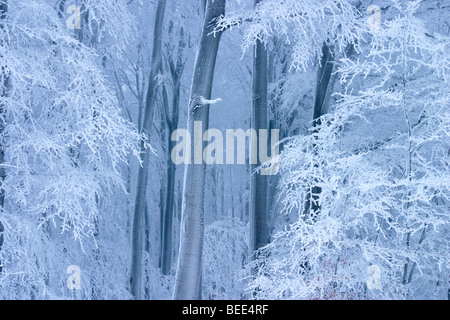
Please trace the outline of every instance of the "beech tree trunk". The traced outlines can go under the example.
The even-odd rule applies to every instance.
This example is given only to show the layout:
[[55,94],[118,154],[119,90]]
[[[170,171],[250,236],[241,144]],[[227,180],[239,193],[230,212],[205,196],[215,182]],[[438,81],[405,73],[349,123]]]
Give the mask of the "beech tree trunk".
[[[321,124],[320,118],[325,114],[326,107],[325,104],[330,86],[331,78],[334,68],[334,57],[331,48],[324,42],[322,50],[322,56],[318,72],[315,97],[313,119],[313,123],[315,130],[312,132],[317,133]],[[316,216],[320,210],[320,199],[319,199],[322,189],[320,186],[313,186],[308,190],[307,199],[305,206],[305,216],[310,215]],[[316,144],[312,147],[316,150]]]
[[[145,147],[144,140],[141,143],[141,152],[140,159],[143,163],[139,168],[136,195],[133,223],[132,240],[132,261],[130,277],[130,292],[136,300],[142,300],[142,283],[143,273],[142,273],[144,237],[145,227],[144,219],[148,178],[150,150]],[[156,100],[157,78],[162,57],[161,46],[162,48],[162,33],[165,9],[166,7],[166,0],[159,0],[157,6],[155,22],[152,57],[146,100],[141,131],[149,137],[151,131]]]
[[[2,104],[0,104],[0,185],[2,185],[6,177],[6,172],[3,166],[5,158],[4,141],[4,136],[5,120],[6,120],[4,116],[5,112],[5,106]],[[6,97],[9,95],[10,87],[10,80],[6,70],[6,66],[2,65],[1,69],[0,82],[1,87],[0,90],[1,97]],[[6,17],[7,10],[8,8],[6,0],[0,0],[0,32],[3,33],[4,27],[3,23]],[[1,255],[2,248],[4,241],[4,226],[0,219],[0,253]],[[0,211],[4,210],[5,193],[3,187],[0,190]],[[2,261],[0,256],[0,274],[2,273],[3,269]],[[0,45],[5,45],[4,40],[1,40]]]
[[179,106],[180,102],[181,76],[184,68],[183,55],[185,46],[184,31],[181,27],[180,34],[180,38],[178,48],[178,55],[176,65],[171,59],[170,64],[170,69],[174,85],[173,92],[172,108],[170,116],[172,117],[167,119],[167,123],[169,131],[168,137],[167,172],[167,189],[164,209],[163,226],[161,252],[161,270],[164,275],[168,275],[171,271],[172,257],[172,245],[174,197],[175,189],[175,181],[176,167],[171,158],[171,152],[177,143],[171,140],[171,133],[178,129]]
[[[182,217],[180,235],[180,249],[177,268],[175,288],[173,296],[174,300],[195,300],[199,298],[201,278],[204,229],[204,194],[206,171],[206,165],[201,157],[193,152],[195,161],[185,166],[183,189]],[[191,90],[191,98],[188,111],[188,130],[191,134],[191,149],[196,142],[194,138],[194,124],[198,121],[202,121],[202,134],[209,128],[209,102],[211,95],[215,65],[222,32],[212,33],[215,27],[215,20],[225,14],[225,0],[208,0],[200,44],[198,48]],[[204,148],[206,142],[196,141],[201,143]]]
[[[257,165],[252,165],[251,176],[251,204],[250,227],[250,255],[254,260],[256,251],[264,246],[269,242],[268,213],[268,207],[269,176],[255,172],[256,168],[262,165],[260,157],[258,157]],[[268,56],[264,43],[258,40],[255,46],[253,69],[252,106],[252,118],[251,120],[252,126],[258,133],[263,129],[268,130]],[[256,7],[262,0],[255,0]]]

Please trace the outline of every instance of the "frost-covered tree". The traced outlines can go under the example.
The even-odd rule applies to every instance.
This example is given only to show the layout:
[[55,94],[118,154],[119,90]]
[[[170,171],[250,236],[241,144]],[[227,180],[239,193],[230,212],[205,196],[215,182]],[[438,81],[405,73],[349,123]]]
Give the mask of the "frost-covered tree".
[[239,27],[244,28],[244,36],[241,49],[245,52],[259,40],[267,43],[271,37],[277,36],[279,40],[292,45],[290,68],[298,70],[306,70],[322,53],[323,42],[336,45],[336,51],[343,52],[349,44],[355,44],[362,34],[363,30],[363,25],[360,20],[360,12],[356,9],[356,5],[350,0],[313,0],[305,1],[285,0],[281,1],[273,0],[264,0],[259,3],[255,10],[236,10],[227,14],[220,22],[216,29],[223,29]]
[[[142,275],[144,236],[145,227],[144,220],[149,170],[149,158],[152,150],[148,146],[144,139],[141,143],[141,167],[139,168],[133,222],[132,248],[133,252],[130,280],[131,286],[131,292],[136,299],[141,299],[142,287]],[[139,125],[143,134],[149,136],[152,128],[155,109],[158,85],[157,77],[160,71],[162,56],[162,31],[166,4],[166,0],[159,0],[156,12],[152,57],[143,113],[142,114],[142,121]]]
[[[264,249],[267,256],[266,264],[251,287],[260,298],[313,299],[443,299],[447,296],[449,232],[448,205],[448,144],[449,120],[448,107],[449,37],[427,30],[426,22],[417,17],[421,1],[404,2],[392,1],[389,8],[390,19],[386,19],[380,28],[373,28],[361,41],[360,54],[353,58],[345,58],[340,61],[338,70],[342,87],[331,113],[322,116],[318,127],[312,129],[314,134],[293,139],[289,142],[282,157],[284,178],[280,187],[284,194],[285,213],[297,213],[297,220],[277,236],[275,241]],[[319,209],[305,214],[303,208],[308,199],[304,190],[320,185]],[[374,269],[380,275],[379,282],[371,283]]]
[[[3,130],[1,138],[5,155],[2,167],[6,174],[2,186],[5,202],[0,219],[4,227],[4,241],[0,255],[3,269],[0,284],[2,298],[18,299],[37,298],[72,298],[72,293],[66,285],[66,270],[71,265],[77,265],[89,275],[82,279],[82,289],[77,296],[82,298],[127,297],[126,281],[113,283],[107,275],[118,274],[126,275],[126,269],[121,270],[125,252],[123,238],[113,242],[111,236],[123,235],[117,228],[121,222],[117,219],[117,204],[112,202],[110,196],[121,189],[125,191],[121,172],[130,152],[137,154],[138,133],[122,116],[101,64],[102,59],[93,48],[80,40],[66,23],[66,19],[52,1],[10,1],[1,32],[1,68],[9,80],[9,94],[1,96]],[[118,23],[116,10],[124,5],[124,1],[109,5],[84,1],[83,8],[91,13],[82,23],[88,23],[88,29],[99,38],[103,33],[114,37],[123,30],[107,23]],[[94,29],[93,21],[98,22],[98,28]],[[2,76],[2,88],[6,78]]]
[[[449,138],[449,17],[450,3],[440,0],[226,0],[212,0],[104,1],[93,0],[0,0],[0,299],[417,299],[447,299],[449,268],[448,172]],[[193,138],[195,121],[202,121],[203,129],[280,129],[281,173],[256,182],[260,165],[208,165],[191,152],[196,163],[177,166],[170,157],[179,141],[171,141],[173,131],[185,125]],[[211,97],[221,97],[223,101],[210,109]],[[209,142],[190,140],[192,146],[205,147]]]
[[202,291],[202,298],[208,300],[238,300],[244,297],[246,281],[245,277],[247,271],[244,267],[248,253],[248,226],[238,219],[227,218],[208,225],[205,229],[204,259],[206,263],[203,265]]
[[[7,72],[5,66],[1,70],[0,93],[0,98],[5,98],[8,96],[10,88],[9,77]],[[7,2],[0,2],[0,31],[4,30],[3,20],[6,18],[7,10]],[[4,109],[4,105],[0,103],[0,120],[2,120],[0,126],[0,136],[2,136],[4,131],[4,123],[3,119]],[[0,219],[0,256],[1,258],[1,252],[4,240],[4,225]],[[0,165],[3,165],[5,156],[3,143],[0,143]],[[4,207],[5,197],[4,191],[0,189],[0,210],[3,210]],[[6,176],[5,168],[0,166],[0,183],[3,184]],[[0,275],[3,269],[3,265],[1,259],[0,260]],[[5,45],[4,40],[2,40],[1,45]]]
[[[185,168],[183,186],[183,199],[180,238],[180,249],[178,258],[175,287],[173,297],[178,300],[195,300],[199,297],[201,282],[203,241],[204,233],[204,199],[206,180],[206,164],[201,158],[198,162],[198,153],[194,157],[194,164],[186,164]],[[191,95],[188,107],[188,130],[194,137],[195,122],[201,122],[201,133],[207,132],[209,125],[209,105],[218,101],[211,101],[212,87],[217,56],[222,32],[216,32],[215,28],[218,21],[225,13],[226,0],[208,0],[203,25],[200,42],[197,53],[191,88]],[[188,146],[192,151],[197,142],[193,138]],[[204,145],[204,141],[199,141]]]

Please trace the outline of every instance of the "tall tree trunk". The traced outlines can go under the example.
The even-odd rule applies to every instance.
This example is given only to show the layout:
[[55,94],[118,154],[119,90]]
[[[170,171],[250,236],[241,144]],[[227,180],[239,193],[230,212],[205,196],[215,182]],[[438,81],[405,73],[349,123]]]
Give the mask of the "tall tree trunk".
[[164,209],[163,232],[162,237],[161,270],[164,275],[168,275],[170,273],[172,260],[172,234],[174,201],[175,179],[176,167],[171,158],[171,151],[175,146],[176,142],[171,140],[171,133],[178,129],[179,108],[180,102],[181,77],[184,67],[184,63],[183,59],[184,49],[186,45],[184,37],[184,31],[181,27],[180,34],[180,38],[178,48],[178,55],[176,65],[171,63],[170,67],[174,85],[171,115],[171,119],[168,119],[168,124],[169,132],[168,136],[167,175],[167,189]]
[[[206,165],[194,151],[195,164],[187,164],[185,168],[183,190],[182,216],[180,236],[180,249],[177,267],[175,290],[173,296],[174,300],[193,300],[198,299],[200,290],[202,263],[202,257],[204,230],[204,198],[206,170]],[[188,130],[194,139],[191,139],[191,149],[196,144],[194,132],[195,122],[201,121],[202,127],[202,135],[209,127],[209,108],[215,65],[222,32],[211,34],[215,27],[215,20],[225,14],[225,0],[208,0],[200,44],[198,49],[191,90],[191,97],[189,108]],[[200,140],[202,147],[206,144]]]
[[[324,42],[322,50],[322,56],[318,72],[315,97],[313,117],[314,134],[317,134],[321,123],[320,118],[325,114],[326,106],[325,104],[330,86],[331,77],[334,69],[334,57],[331,48]],[[322,189],[320,186],[312,186],[308,192],[305,205],[305,217],[309,215],[316,216],[320,210],[320,203],[319,199]],[[314,143],[313,149],[315,154],[317,152],[317,145]]]
[[[130,292],[137,301],[142,298],[142,274],[144,234],[145,225],[144,221],[148,176],[150,151],[145,145],[145,141],[141,141],[141,154],[140,159],[143,164],[139,167],[137,187],[134,214],[132,240],[132,260],[130,278]],[[153,44],[152,58],[144,113],[142,127],[142,131],[148,137],[150,136],[156,100],[157,78],[162,57],[161,46],[162,48],[162,33],[165,9],[166,7],[166,0],[159,0],[158,3],[156,13]]]
[[325,42],[322,48],[322,54],[321,63],[318,71],[316,89],[314,107],[314,125],[319,124],[319,118],[325,114],[325,110],[326,108],[325,104],[327,96],[331,78],[334,68],[334,58],[332,50]]
[[[5,169],[3,165],[5,160],[4,133],[5,127],[5,107],[2,103],[0,106],[0,187],[0,211],[4,211],[5,193],[3,184],[6,177],[6,173]],[[6,65],[1,67],[0,83],[1,87],[0,92],[2,98],[8,96],[10,91],[10,81],[8,73],[7,75]],[[6,18],[7,11],[8,7],[6,0],[0,0],[0,32],[3,33],[4,27],[3,23]],[[0,219],[0,255],[2,250],[4,240],[4,226]],[[0,45],[5,45],[3,38],[3,34],[1,35]],[[3,270],[3,266],[0,258],[0,274]]]
[[[251,204],[250,227],[250,257],[256,258],[255,254],[257,250],[263,247],[269,242],[268,224],[268,176],[255,172],[256,168],[262,165],[260,157],[258,157],[257,164],[252,166],[251,177]],[[268,56],[264,43],[258,40],[255,46],[255,51],[253,67],[252,107],[252,118],[251,120],[252,126],[259,134],[260,130],[268,130]],[[262,0],[255,0],[256,7]]]

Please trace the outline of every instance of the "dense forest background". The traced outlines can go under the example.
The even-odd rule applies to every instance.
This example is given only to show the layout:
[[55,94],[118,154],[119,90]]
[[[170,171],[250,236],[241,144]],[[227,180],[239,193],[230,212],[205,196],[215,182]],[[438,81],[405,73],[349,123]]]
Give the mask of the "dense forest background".
[[[449,225],[450,85],[450,1],[446,0],[100,0],[0,0],[0,299],[447,299],[450,295]],[[259,136],[259,144],[252,140],[240,145],[238,133],[250,133],[252,128]],[[268,157],[251,158],[251,150],[259,150],[268,151]],[[198,145],[209,155],[198,162]],[[229,153],[235,164],[221,161]],[[214,137],[202,135],[210,128]]]

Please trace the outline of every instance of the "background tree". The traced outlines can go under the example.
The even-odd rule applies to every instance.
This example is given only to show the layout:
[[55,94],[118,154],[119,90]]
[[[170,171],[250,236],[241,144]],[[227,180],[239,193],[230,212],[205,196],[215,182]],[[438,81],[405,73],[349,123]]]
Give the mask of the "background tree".
[[[268,213],[268,193],[269,189],[268,176],[260,173],[262,172],[256,172],[258,167],[262,166],[261,159],[259,156],[257,164],[252,166],[251,191],[251,212],[250,223],[251,227],[250,236],[250,255],[256,254],[256,251],[263,247],[269,242]],[[258,132],[268,129],[268,64],[267,51],[264,42],[258,39],[256,43],[254,51],[252,108],[252,119],[251,123],[253,128]],[[255,0],[256,8],[261,1]],[[258,150],[261,148],[258,145]]]
[[[2,99],[7,97],[10,90],[9,85],[10,80],[7,71],[7,66],[2,64],[1,68],[0,95]],[[0,143],[0,183],[3,184],[6,177],[6,172],[3,164],[5,160],[5,154],[4,150],[3,143]],[[4,128],[5,124],[4,113],[5,107],[2,100],[0,104],[0,137],[3,138]],[[1,252],[4,240],[4,226],[0,219],[0,275],[3,268],[1,257]],[[3,0],[0,4],[0,21],[4,20],[6,19],[7,9],[7,2]],[[3,188],[0,188],[0,210],[4,209],[5,196]],[[0,45],[2,46],[5,45],[6,37],[2,34]],[[4,28],[3,23],[0,22],[0,30],[3,34]]]
[[[146,199],[149,170],[149,160],[151,149],[147,146],[145,141],[141,141],[141,166],[139,169],[133,223],[132,248],[133,257],[132,260],[130,280],[131,288],[131,292],[135,299],[140,300],[142,293],[142,275],[144,235],[145,228],[144,219],[146,204]],[[151,66],[145,103],[145,107],[143,112],[141,129],[143,133],[149,136],[151,132],[157,92],[157,76],[161,67],[162,57],[162,32],[166,1],[160,0],[157,7],[156,14]]]

